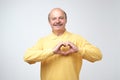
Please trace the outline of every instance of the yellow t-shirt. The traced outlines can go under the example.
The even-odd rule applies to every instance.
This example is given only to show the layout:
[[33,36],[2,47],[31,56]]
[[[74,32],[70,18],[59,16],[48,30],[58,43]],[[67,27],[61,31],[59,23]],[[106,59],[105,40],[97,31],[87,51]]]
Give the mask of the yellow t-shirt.
[[[24,60],[29,63],[31,64],[37,62],[41,62],[41,80],[79,80],[79,74],[81,69],[82,63],[82,59],[85,59],[89,61],[94,62],[102,59],[102,55],[99,49],[91,44],[82,37],[79,35],[78,35],[65,31],[61,36],[57,36],[53,33],[52,33],[49,35],[40,39],[37,43],[36,45],[31,48],[27,50],[24,56]],[[64,42],[67,41],[74,43],[79,49],[80,50],[76,53],[74,53],[64,56],[65,55],[55,54],[53,53],[53,49],[57,44],[61,42]]]

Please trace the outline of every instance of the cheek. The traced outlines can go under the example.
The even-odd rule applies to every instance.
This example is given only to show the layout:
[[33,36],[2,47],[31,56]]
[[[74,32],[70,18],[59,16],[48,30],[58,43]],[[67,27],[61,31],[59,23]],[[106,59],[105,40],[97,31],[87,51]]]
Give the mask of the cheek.
[[55,23],[52,21],[50,21],[49,24],[52,25]]
[[68,21],[65,20],[61,21],[62,23],[66,24],[66,22]]

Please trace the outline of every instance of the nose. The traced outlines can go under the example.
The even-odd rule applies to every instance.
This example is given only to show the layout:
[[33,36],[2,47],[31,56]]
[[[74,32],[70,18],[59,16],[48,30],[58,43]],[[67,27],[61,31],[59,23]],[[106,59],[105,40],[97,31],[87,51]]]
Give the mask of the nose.
[[60,21],[60,19],[56,19],[56,22],[59,23]]

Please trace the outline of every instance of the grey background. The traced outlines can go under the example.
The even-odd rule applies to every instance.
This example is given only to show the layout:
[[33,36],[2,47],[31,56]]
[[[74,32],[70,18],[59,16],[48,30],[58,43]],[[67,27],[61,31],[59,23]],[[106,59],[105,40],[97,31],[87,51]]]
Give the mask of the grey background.
[[83,66],[82,69],[80,76],[81,80],[120,80],[120,75],[119,77],[120,71],[120,57],[119,59],[120,53],[120,1],[118,0],[0,0],[0,80],[39,80],[40,70],[40,63],[37,63],[33,65],[26,64],[23,60],[23,56],[27,48],[31,47],[36,43],[38,39],[50,33],[51,31],[50,25],[48,23],[47,17],[49,12],[52,8],[59,7],[63,9],[67,12],[68,16],[67,30],[81,35],[85,38],[90,42],[100,48],[103,54],[103,60],[95,63],[91,63],[87,61],[84,60]]

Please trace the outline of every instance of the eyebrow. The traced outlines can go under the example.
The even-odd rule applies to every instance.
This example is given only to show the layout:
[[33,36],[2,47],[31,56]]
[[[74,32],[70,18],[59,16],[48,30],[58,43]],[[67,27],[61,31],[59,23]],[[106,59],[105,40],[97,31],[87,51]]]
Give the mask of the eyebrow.
[[[65,19],[67,19],[67,15],[65,11],[63,11],[64,15],[65,15]],[[48,15],[48,21],[50,21],[50,19],[51,11]]]

